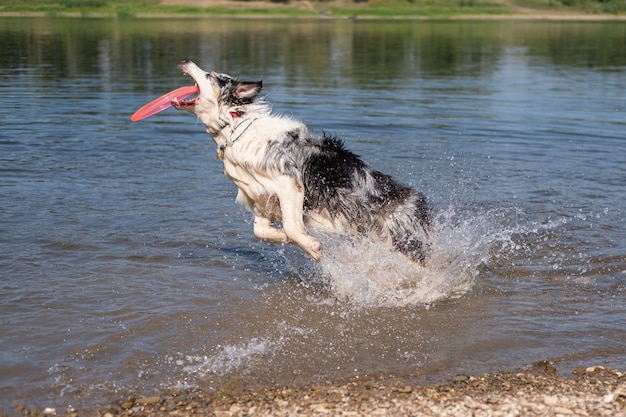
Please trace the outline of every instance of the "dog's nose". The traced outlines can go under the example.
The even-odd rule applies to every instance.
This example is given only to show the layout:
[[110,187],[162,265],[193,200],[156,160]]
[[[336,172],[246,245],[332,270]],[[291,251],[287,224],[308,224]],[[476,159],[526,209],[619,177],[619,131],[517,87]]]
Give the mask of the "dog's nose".
[[189,58],[185,58],[181,60],[181,64],[185,64],[190,62],[191,60]]

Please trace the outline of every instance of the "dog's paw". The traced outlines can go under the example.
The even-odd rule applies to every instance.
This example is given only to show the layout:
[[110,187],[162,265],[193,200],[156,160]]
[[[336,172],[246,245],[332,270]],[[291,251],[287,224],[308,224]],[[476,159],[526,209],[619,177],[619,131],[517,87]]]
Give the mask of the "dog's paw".
[[315,240],[312,243],[307,250],[307,252],[312,259],[316,262],[320,262],[323,253],[323,249],[321,244],[320,242]]

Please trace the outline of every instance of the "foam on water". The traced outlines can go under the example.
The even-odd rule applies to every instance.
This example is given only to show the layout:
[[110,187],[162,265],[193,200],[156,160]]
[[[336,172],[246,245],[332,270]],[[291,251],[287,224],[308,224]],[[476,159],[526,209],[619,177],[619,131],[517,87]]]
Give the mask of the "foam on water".
[[483,266],[493,253],[518,247],[511,237],[522,230],[521,226],[508,224],[513,214],[512,210],[494,209],[472,214],[460,213],[453,208],[447,208],[436,215],[434,221],[434,231],[428,239],[430,249],[425,268],[415,265],[380,241],[364,237],[354,238],[326,235],[320,236],[325,249],[324,256],[317,268],[317,276],[337,299],[346,301],[356,306],[373,307],[379,306],[392,307],[431,303],[441,299],[461,296],[472,288]]
[[176,360],[177,365],[184,365],[183,371],[187,373],[202,376],[213,374],[222,375],[237,369],[246,369],[250,368],[251,363],[255,357],[265,354],[271,346],[275,346],[272,341],[266,338],[261,339],[253,338],[236,345],[232,345],[222,346],[213,356],[201,356],[185,355],[183,359]]
[[[308,333],[308,330],[289,325],[284,320],[267,329],[269,333],[263,336],[246,338],[237,343],[215,345],[207,355],[189,354],[179,352],[174,355],[168,355],[165,360],[167,367],[173,366],[182,372],[183,377],[177,380],[176,385],[180,387],[195,387],[197,381],[215,377],[219,378],[233,373],[242,374],[247,374],[254,371],[260,363],[266,362],[274,354],[284,349],[286,344],[290,342],[293,338]],[[176,370],[174,374],[180,374]]]

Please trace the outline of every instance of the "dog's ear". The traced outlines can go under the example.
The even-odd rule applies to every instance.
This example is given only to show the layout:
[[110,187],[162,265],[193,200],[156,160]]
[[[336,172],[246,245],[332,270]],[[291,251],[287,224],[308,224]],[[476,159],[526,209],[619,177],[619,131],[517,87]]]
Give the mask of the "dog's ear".
[[252,101],[259,93],[262,87],[262,81],[258,81],[254,82],[239,82],[235,89],[235,96],[239,99],[243,101]]

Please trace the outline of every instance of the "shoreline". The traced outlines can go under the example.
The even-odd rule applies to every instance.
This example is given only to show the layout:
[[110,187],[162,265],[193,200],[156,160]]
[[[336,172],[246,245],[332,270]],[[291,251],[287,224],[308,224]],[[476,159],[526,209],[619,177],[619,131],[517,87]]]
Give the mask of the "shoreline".
[[526,417],[573,416],[626,417],[626,374],[601,366],[576,369],[571,378],[561,377],[551,362],[541,361],[520,371],[473,376],[459,375],[444,383],[422,385],[391,377],[371,377],[296,388],[246,388],[242,378],[233,378],[215,392],[207,392],[200,389],[185,390],[173,388],[166,392],[148,396],[136,396],[129,394],[98,409],[80,409],[58,410],[51,408],[40,409],[18,406],[16,410],[20,415],[34,417],[50,416],[145,417],[185,417],[189,416],[208,417],[283,416],[349,416],[522,416]]
[[358,20],[371,21],[378,20],[401,21],[529,21],[539,22],[544,21],[579,22],[621,22],[626,21],[626,15],[594,14],[577,13],[573,14],[544,14],[540,13],[534,14],[478,14],[456,15],[378,15],[373,14],[348,16],[338,15],[304,15],[270,14],[264,15],[252,14],[205,13],[199,14],[177,13],[138,13],[123,17],[113,13],[83,12],[0,12],[0,18],[89,18],[114,19],[224,19],[295,20],[319,20],[323,21]]
[[[58,18],[160,19],[253,19],[268,20],[272,19],[295,20],[367,20],[416,21],[562,21],[584,22],[626,21],[626,14],[588,13],[582,11],[515,8],[493,13],[485,13],[480,10],[473,11],[469,10],[465,13],[449,13],[444,9],[425,9],[421,14],[413,10],[406,10],[407,14],[376,13],[376,9],[345,9],[342,13],[334,14],[332,8],[325,10],[318,10],[313,7],[302,9],[282,7],[276,4],[251,1],[244,8],[243,12],[236,11],[242,9],[240,2],[231,0],[219,0],[210,6],[196,7],[197,11],[172,11],[167,8],[175,5],[195,7],[194,0],[167,0],[161,3],[163,10],[150,11],[132,10],[127,12],[119,11],[100,11],[93,9],[75,11],[53,10],[34,11],[30,10],[4,11],[0,7],[0,17],[7,18],[17,17]],[[303,13],[290,13],[289,10],[298,10]]]

